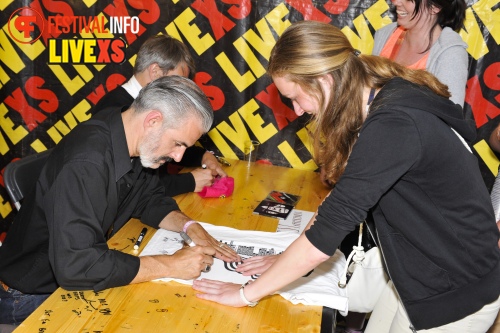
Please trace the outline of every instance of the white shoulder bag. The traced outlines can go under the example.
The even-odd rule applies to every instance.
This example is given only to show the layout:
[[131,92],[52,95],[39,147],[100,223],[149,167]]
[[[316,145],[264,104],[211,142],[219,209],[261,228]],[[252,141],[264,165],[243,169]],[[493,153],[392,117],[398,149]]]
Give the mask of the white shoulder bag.
[[[378,247],[374,247],[365,252],[362,245],[363,222],[360,226],[358,241],[358,246],[353,246],[353,250],[348,257],[345,269],[338,284],[340,288],[347,288],[348,304],[348,311],[363,313],[368,313],[372,311],[388,281],[388,277],[384,269],[382,256]],[[350,277],[347,283],[348,275]]]

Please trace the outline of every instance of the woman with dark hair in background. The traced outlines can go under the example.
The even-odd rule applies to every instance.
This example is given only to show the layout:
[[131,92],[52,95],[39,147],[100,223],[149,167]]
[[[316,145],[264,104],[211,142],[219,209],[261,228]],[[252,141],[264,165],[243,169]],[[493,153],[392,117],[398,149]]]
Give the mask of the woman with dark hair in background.
[[409,68],[416,69],[424,69],[433,74],[443,83],[448,86],[452,101],[462,106],[464,105],[466,83],[468,72],[468,62],[467,45],[457,32],[462,28],[465,17],[466,5],[465,0],[393,0],[394,10],[397,16],[397,21],[382,28],[376,32],[374,46],[372,54],[383,56]]

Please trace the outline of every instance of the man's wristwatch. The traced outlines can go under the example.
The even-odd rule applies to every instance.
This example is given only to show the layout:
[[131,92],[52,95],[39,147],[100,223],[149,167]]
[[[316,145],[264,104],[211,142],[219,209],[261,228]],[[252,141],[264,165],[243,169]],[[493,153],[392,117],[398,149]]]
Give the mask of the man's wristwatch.
[[248,301],[244,294],[244,287],[254,281],[250,280],[245,283],[241,285],[240,290],[239,288],[240,297],[247,306],[252,307],[256,306],[258,303],[258,301],[252,302]]

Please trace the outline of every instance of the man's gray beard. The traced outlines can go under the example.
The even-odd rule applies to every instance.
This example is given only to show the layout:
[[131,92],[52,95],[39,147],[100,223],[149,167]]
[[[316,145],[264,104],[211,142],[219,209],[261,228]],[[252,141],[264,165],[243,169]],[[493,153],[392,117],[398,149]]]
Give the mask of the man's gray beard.
[[155,134],[150,137],[144,142],[143,142],[139,148],[139,155],[142,166],[146,168],[150,168],[164,160],[166,162],[161,162],[161,164],[172,161],[173,159],[167,156],[163,156],[157,157],[154,156],[154,152],[158,151],[160,138],[162,133],[160,132],[157,134]]

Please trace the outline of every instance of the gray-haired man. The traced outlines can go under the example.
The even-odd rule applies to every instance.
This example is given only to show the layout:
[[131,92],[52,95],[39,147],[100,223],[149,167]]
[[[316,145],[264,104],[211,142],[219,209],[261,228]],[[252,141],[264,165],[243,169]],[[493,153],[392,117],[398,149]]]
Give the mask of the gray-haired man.
[[0,324],[18,324],[33,311],[46,297],[60,286],[68,290],[98,290],[165,277],[188,279],[196,278],[213,260],[212,256],[228,261],[239,260],[238,256],[227,247],[219,247],[218,242],[197,223],[189,223],[188,234],[199,246],[183,249],[171,255],[137,257],[107,248],[107,236],[117,231],[132,217],[138,218],[147,225],[180,232],[191,219],[181,212],[174,200],[166,196],[155,169],[170,159],[180,161],[186,148],[194,144],[202,134],[208,131],[213,121],[213,114],[210,104],[203,93],[191,80],[177,76],[159,78],[143,89],[130,108],[122,113],[110,107],[78,126],[59,142],[50,155],[37,183],[35,191],[27,196],[0,250],[0,279],[4,288],[0,288]]

